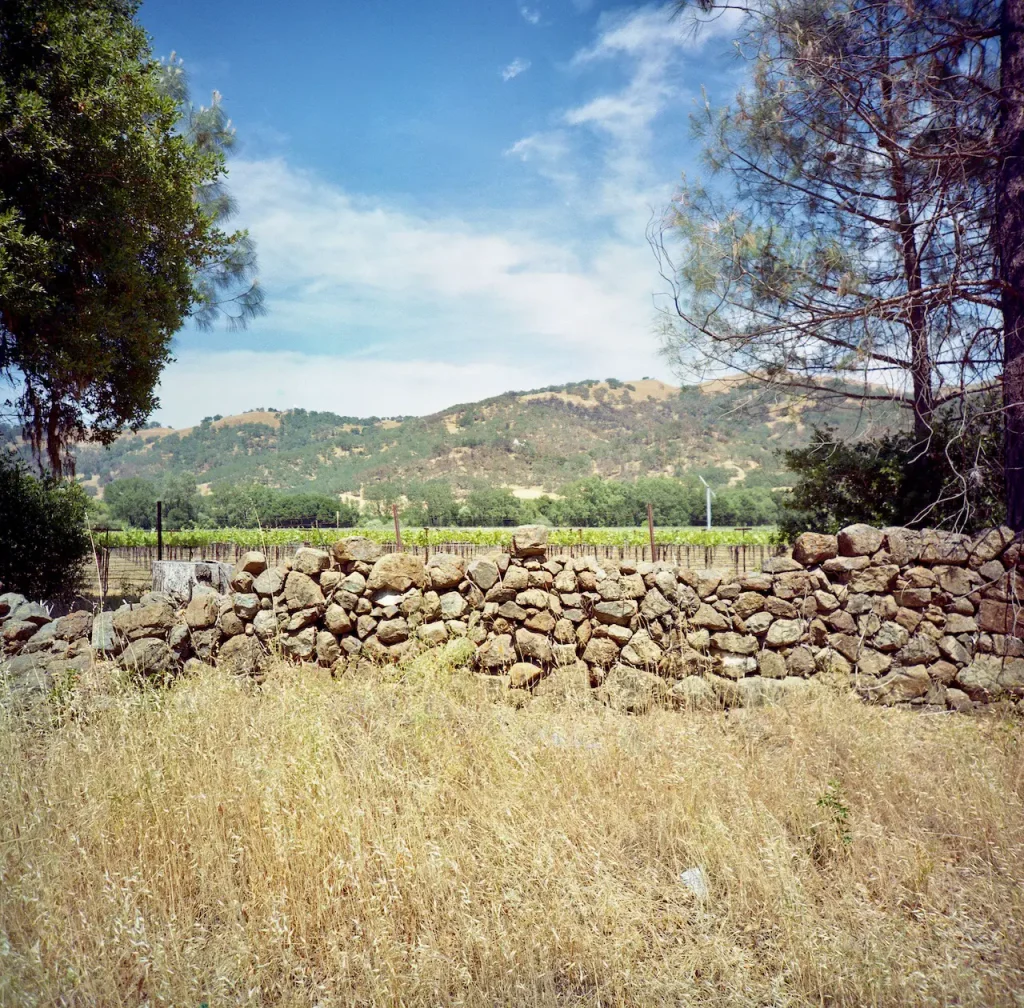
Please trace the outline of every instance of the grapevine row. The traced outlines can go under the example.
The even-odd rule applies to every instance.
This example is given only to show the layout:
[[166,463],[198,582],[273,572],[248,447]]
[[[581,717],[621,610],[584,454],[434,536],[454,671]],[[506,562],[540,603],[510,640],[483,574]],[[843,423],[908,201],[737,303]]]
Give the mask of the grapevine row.
[[[263,546],[284,546],[294,544],[327,545],[344,536],[361,535],[381,543],[395,543],[394,529],[313,528],[298,529],[222,528],[218,529],[195,529],[163,532],[163,543],[168,546],[200,548],[216,543],[229,543],[253,549]],[[654,530],[656,543],[660,545],[721,546],[734,545],[769,545],[775,534],[774,527],[766,526],[744,531],[731,529],[663,528]],[[510,528],[408,528],[401,531],[403,544],[420,547],[456,542],[477,545],[501,547],[508,545],[511,533]],[[555,546],[585,545],[596,546],[642,546],[650,543],[646,528],[617,528],[554,528],[549,531],[549,542]],[[156,546],[157,538],[155,531],[133,530],[96,533],[97,544],[109,546]]]

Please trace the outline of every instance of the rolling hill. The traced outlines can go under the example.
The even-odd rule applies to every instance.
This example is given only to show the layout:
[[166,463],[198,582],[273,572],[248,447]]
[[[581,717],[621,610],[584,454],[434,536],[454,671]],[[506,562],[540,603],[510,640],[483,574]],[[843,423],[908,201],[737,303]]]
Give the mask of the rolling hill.
[[886,405],[869,414],[834,399],[832,405],[780,393],[766,394],[763,385],[724,380],[680,388],[649,379],[626,382],[607,379],[504,394],[420,417],[362,418],[323,412],[260,409],[233,416],[207,418],[197,426],[177,431],[156,426],[119,438],[109,449],[85,444],[77,452],[78,477],[99,490],[110,480],[130,476],[159,478],[175,473],[192,473],[202,486],[254,481],[286,489],[314,490],[357,497],[376,484],[442,478],[459,490],[482,484],[510,487],[520,497],[540,496],[583,476],[598,475],[620,479],[710,471],[717,481],[748,486],[780,486],[789,482],[778,452],[805,443],[813,425],[829,422],[854,439],[898,424],[897,409]]

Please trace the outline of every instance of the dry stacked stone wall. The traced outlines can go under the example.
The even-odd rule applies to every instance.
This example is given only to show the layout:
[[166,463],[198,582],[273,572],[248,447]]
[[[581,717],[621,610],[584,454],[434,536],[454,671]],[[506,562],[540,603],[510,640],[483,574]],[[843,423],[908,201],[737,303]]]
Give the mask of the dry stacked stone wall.
[[510,548],[470,560],[438,553],[425,562],[414,554],[386,553],[364,537],[343,538],[329,551],[302,547],[283,567],[269,567],[262,553],[246,553],[234,569],[228,595],[197,584],[188,600],[152,592],[134,605],[94,617],[81,611],[52,621],[43,607],[14,595],[0,596],[0,628],[9,679],[18,691],[44,689],[56,674],[107,658],[147,676],[173,676],[193,662],[216,660],[242,674],[260,676],[272,654],[329,668],[337,675],[446,647],[514,702],[539,694],[588,696],[623,710],[639,712],[656,705],[690,706],[751,704],[827,686],[853,689],[869,701],[959,710],[994,701],[1024,710],[1024,551],[1010,529],[996,527],[977,536],[853,525],[834,535],[807,533],[798,538],[790,557],[773,558],[760,573],[739,574],[586,558],[547,558],[545,529],[531,525],[513,531]]

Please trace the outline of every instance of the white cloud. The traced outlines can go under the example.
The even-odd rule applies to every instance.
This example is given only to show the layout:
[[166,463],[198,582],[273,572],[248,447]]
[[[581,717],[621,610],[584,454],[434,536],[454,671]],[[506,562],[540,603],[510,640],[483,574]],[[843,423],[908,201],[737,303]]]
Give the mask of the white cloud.
[[[230,184],[257,244],[271,312],[230,350],[204,350],[203,338],[187,334],[161,385],[161,419],[181,427],[213,412],[227,413],[267,404],[327,409],[340,413],[386,415],[419,413],[505,391],[591,377],[670,376],[652,333],[652,293],[660,284],[644,235],[651,211],[666,204],[674,171],[658,173],[651,165],[651,146],[660,115],[681,103],[680,68],[706,41],[736,28],[725,18],[695,33],[670,20],[668,6],[650,6],[600,18],[596,41],[574,57],[570,69],[583,75],[597,66],[623,72],[618,89],[602,88],[556,116],[552,128],[521,138],[505,152],[554,182],[559,200],[530,214],[530,231],[521,217],[494,211],[486,222],[410,209],[353,193],[279,160],[232,161]],[[509,81],[529,64],[517,59],[502,74]]]
[[513,79],[529,69],[531,65],[530,61],[522,58],[517,58],[501,70],[501,78],[506,82]]
[[547,131],[522,138],[505,151],[506,155],[516,156],[525,161],[536,160],[543,161],[564,158],[570,151],[564,131]]
[[651,124],[670,102],[678,102],[682,96],[674,77],[682,54],[695,52],[710,39],[734,30],[735,18],[722,16],[694,29],[673,18],[671,5],[641,8],[626,14],[603,15],[599,22],[601,32],[593,45],[577,53],[572,62],[575,67],[582,68],[600,61],[625,60],[630,64],[629,77],[624,87],[613,93],[599,95],[564,114],[564,120],[568,125],[593,127],[605,131],[618,145],[629,145],[634,149],[649,142]]
[[[279,161],[233,161],[230,184],[258,246],[270,313],[237,338],[240,350],[204,352],[205,337],[186,333],[161,385],[161,419],[181,427],[207,414],[264,405],[273,391],[276,403],[382,415],[413,413],[504,391],[590,377],[665,374],[650,332],[653,261],[640,233],[629,243],[609,238],[587,241],[580,253],[565,236],[537,237],[501,223],[485,226],[458,219],[422,215],[347,193],[334,185]],[[361,406],[340,406],[349,399]]]
[[537,25],[539,22],[541,17],[540,10],[532,9],[522,4],[519,8],[519,12],[524,19],[531,25]]
[[520,139],[503,152],[507,156],[517,158],[523,162],[531,165],[538,173],[552,181],[565,192],[578,188],[579,178],[576,169],[571,160],[572,147],[566,130],[549,130],[530,135]]
[[663,58],[664,54],[680,48],[695,52],[712,39],[733,36],[744,15],[736,8],[710,17],[685,20],[675,15],[675,4],[647,5],[627,12],[620,11],[603,14],[599,20],[599,36],[593,45],[578,52],[574,58],[575,63],[582,64],[592,60],[624,55],[632,56],[640,59]]
[[544,367],[520,367],[483,363],[451,364],[429,360],[369,361],[287,351],[259,352],[244,349],[210,353],[184,352],[167,372],[159,391],[161,407],[157,415],[161,422],[179,428],[193,425],[203,416],[217,412],[230,415],[260,406],[287,409],[296,406],[354,416],[424,415],[461,402],[473,401],[513,389],[528,389],[550,383]]

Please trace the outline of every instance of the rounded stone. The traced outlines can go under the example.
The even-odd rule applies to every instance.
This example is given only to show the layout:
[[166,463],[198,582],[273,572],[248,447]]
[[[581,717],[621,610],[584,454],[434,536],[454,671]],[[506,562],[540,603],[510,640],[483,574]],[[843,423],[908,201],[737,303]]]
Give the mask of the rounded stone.
[[425,566],[420,558],[408,553],[392,553],[384,556],[375,562],[367,582],[367,589],[372,592],[381,590],[403,592],[412,587],[425,588],[429,586],[429,577]]

